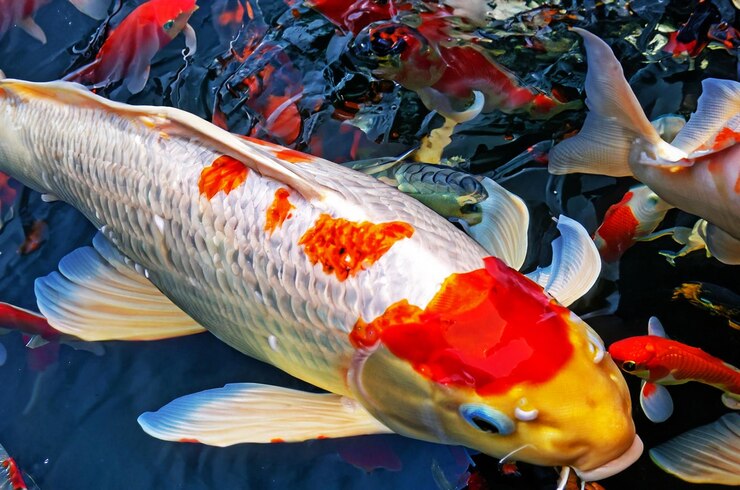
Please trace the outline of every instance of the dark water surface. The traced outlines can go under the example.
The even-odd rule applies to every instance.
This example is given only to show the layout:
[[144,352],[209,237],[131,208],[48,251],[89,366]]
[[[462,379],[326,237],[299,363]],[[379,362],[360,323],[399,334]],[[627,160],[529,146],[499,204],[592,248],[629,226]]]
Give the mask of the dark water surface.
[[[183,395],[236,382],[256,382],[310,390],[314,389],[266,364],[245,357],[208,334],[155,342],[102,342],[95,353],[63,345],[32,352],[25,348],[21,335],[15,332],[0,337],[8,359],[0,368],[0,442],[43,490],[86,489],[417,489],[438,488],[433,475],[443,473],[455,488],[468,465],[463,450],[392,436],[315,441],[298,444],[242,445],[226,448],[164,442],[145,435],[135,418]],[[607,295],[618,286],[620,301],[617,313],[588,320],[608,344],[618,339],[646,333],[648,316],[657,315],[673,338],[704,349],[732,363],[740,363],[740,332],[729,329],[725,320],[671,298],[673,288],[686,281],[705,281],[740,291],[737,267],[722,266],[699,251],[670,265],[656,252],[680,247],[666,238],[635,246],[621,259],[619,283],[604,281],[573,309],[582,314],[602,306]],[[418,140],[426,113],[413,94],[391,87],[370,123],[359,124],[374,136],[362,137],[357,151],[339,137],[337,145],[325,144],[341,124],[330,116],[343,100],[338,93],[362,82],[332,67],[332,52],[345,42],[322,17],[308,13],[303,21],[283,29],[273,42],[290,55],[304,89],[302,135],[292,146],[340,160],[397,154]],[[238,70],[250,69],[228,60],[228,47],[214,27],[210,4],[203,0],[190,22],[198,34],[198,53],[186,67],[182,59],[183,39],[178,37],[156,57],[146,89],[133,97],[117,85],[102,91],[106,97],[138,104],[173,105],[210,119],[218,93],[230,124],[250,129],[260,116],[238,108],[241,94],[227,91],[225,82]],[[39,195],[26,188],[16,202],[16,216],[0,230],[0,300],[34,310],[33,279],[55,270],[61,257],[80,246],[89,244],[95,230],[74,210],[61,203],[42,203]],[[528,268],[548,263],[549,243],[553,233],[550,217],[564,210],[593,231],[609,204],[616,203],[632,181],[574,176],[551,178],[538,167],[503,184],[526,199],[532,213]],[[670,58],[645,66],[639,52],[618,39],[640,27],[658,25],[651,17],[619,16],[606,12],[590,17],[598,32],[612,32],[618,56],[633,63],[626,71],[651,116],[686,109],[684,101],[698,95],[700,80],[706,76],[737,77],[737,54],[718,49],[704,55],[706,69],[690,70]],[[59,79],[80,57],[100,23],[82,15],[64,0],[55,0],[34,17],[48,34],[45,46],[14,28],[0,42],[0,67],[9,77],[38,81]],[[582,110],[535,126],[516,118],[487,115],[462,128],[454,140],[449,153],[472,157],[472,171],[490,171],[530,145],[583,118]],[[648,423],[637,404],[638,379],[629,377],[638,431],[647,449],[726,413],[718,390],[695,384],[672,387],[676,412],[666,424]],[[606,488],[720,488],[716,486],[685,484],[654,467],[646,454],[624,473],[600,483]],[[522,465],[523,477],[500,477],[492,459],[475,458],[492,488],[554,488],[555,471]],[[585,66],[581,57],[564,55],[561,65],[546,76],[563,76],[563,87],[581,88]],[[45,241],[37,250],[24,255],[17,252],[31,223],[40,219],[46,223]],[[284,18],[285,4],[277,0],[260,3],[267,24]],[[673,210],[662,227],[693,223],[687,215]],[[696,2],[681,2],[671,13],[680,19]],[[586,188],[594,189],[587,199],[574,197]],[[312,47],[301,54],[296,39]],[[130,11],[138,2],[125,1],[123,11]]]

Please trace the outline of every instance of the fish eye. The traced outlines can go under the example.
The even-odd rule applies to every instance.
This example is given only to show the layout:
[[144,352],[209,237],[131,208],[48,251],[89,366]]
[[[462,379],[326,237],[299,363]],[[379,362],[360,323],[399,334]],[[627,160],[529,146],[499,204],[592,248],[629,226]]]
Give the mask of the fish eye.
[[630,372],[634,371],[636,368],[636,363],[633,361],[626,361],[622,363],[622,367],[624,371]]
[[514,432],[515,427],[513,421],[505,414],[486,405],[485,404],[465,404],[461,405],[459,410],[461,415],[465,421],[478,430],[493,434],[508,435]]
[[173,20],[169,20],[163,25],[163,29],[166,31],[168,31],[174,27],[175,21]]

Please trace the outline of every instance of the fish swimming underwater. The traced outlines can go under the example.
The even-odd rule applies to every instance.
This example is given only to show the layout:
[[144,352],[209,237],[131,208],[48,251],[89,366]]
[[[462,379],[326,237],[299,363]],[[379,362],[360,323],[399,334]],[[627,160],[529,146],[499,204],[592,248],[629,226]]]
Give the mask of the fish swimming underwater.
[[651,317],[649,323],[649,335],[624,339],[614,343],[609,348],[609,353],[624,371],[644,379],[640,397],[642,407],[649,419],[654,422],[663,422],[672,415],[673,404],[669,394],[662,385],[681,384],[694,381],[710,385],[724,391],[722,398],[724,404],[730,408],[740,409],[740,370],[709,354],[700,349],[666,338],[664,329],[657,317]]
[[627,386],[595,332],[533,282],[488,253],[451,224],[411,198],[368,176],[315,157],[250,138],[239,138],[191,114],[167,107],[134,106],[108,101],[68,82],[36,83],[0,79],[0,170],[79,209],[101,232],[92,243],[62,259],[59,272],[37,280],[35,290],[40,311],[54,328],[87,340],[165,338],[208,330],[231,346],[330,392],[319,394],[255,384],[233,384],[177,399],[158,411],[138,418],[144,430],[158,438],[223,446],[243,442],[298,441],[393,431],[420,439],[468,446],[494,456],[514,455],[520,461],[573,467],[584,480],[597,480],[621,471],[638,457],[643,447],[634,430]]
[[196,48],[196,38],[194,30],[187,22],[197,7],[195,0],[149,0],[132,11],[110,34],[98,52],[94,61],[67,75],[64,80],[75,81],[93,87],[102,87],[120,80],[125,80],[127,89],[133,94],[142,91],[149,77],[151,62],[155,55],[181,32],[184,34],[189,55],[194,55]]
[[2,445],[0,445],[0,490],[38,490],[38,487],[32,479],[26,474],[20,470],[14,459],[10,456]]
[[715,315],[727,318],[729,326],[740,331],[740,296],[729,289],[717,285],[704,282],[687,282],[674,289],[672,299],[686,298],[691,304],[708,311]]
[[586,81],[588,115],[579,134],[554,146],[550,153],[549,171],[556,174],[579,172],[619,176],[632,175],[656,193],[660,198],[686,212],[697,215],[707,220],[706,239],[707,248],[719,260],[729,264],[740,263],[740,147],[737,143],[740,138],[740,81],[709,79],[702,81],[703,92],[698,102],[698,109],[670,143],[664,141],[648,120],[624,77],[622,69],[609,46],[596,36],[582,29],[573,28],[583,37],[589,63]]
[[[18,26],[31,36],[44,44],[46,43],[46,36],[42,28],[33,20],[33,16],[38,10],[51,2],[51,0],[0,0],[0,39],[2,39],[5,33],[13,26]],[[69,0],[79,11],[95,19],[103,19],[106,15],[110,0]]]

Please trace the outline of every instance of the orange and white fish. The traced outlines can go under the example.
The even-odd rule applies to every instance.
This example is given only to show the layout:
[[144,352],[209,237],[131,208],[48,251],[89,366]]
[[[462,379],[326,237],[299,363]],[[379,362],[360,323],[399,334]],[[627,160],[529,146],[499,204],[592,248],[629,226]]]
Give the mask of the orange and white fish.
[[[37,280],[35,290],[40,311],[54,328],[87,340],[165,338],[208,330],[232,347],[330,392],[321,394],[255,384],[233,384],[180,398],[157,411],[140,415],[139,422],[146,432],[161,439],[224,446],[241,442],[263,443],[393,432],[420,439],[467,446],[497,457],[515,454],[518,461],[573,467],[584,480],[596,480],[619,472],[639,456],[643,446],[635,433],[627,385],[595,332],[536,283],[489,254],[464,233],[414,199],[366,175],[316,157],[257,140],[235,136],[191,114],[169,107],[132,106],[109,101],[68,82],[36,83],[0,79],[0,170],[77,208],[101,231],[92,244],[70,254],[61,261],[59,272]],[[546,274],[550,283],[558,275],[556,266]]]
[[549,171],[557,174],[580,172],[619,176],[632,175],[646,185],[662,199],[684,211],[697,215],[707,220],[706,239],[708,250],[720,260],[727,263],[740,263],[740,144],[740,82],[731,80],[707,79],[702,82],[703,92],[698,102],[698,109],[670,143],[664,140],[647,118],[624,76],[620,64],[607,44],[596,36],[582,29],[573,28],[583,37],[589,63],[586,84],[588,114],[580,134],[555,145],[550,153]]
[[[33,17],[37,10],[52,2],[50,0],[0,0],[0,40],[8,30],[14,26],[18,26],[31,36],[44,44],[46,43],[46,36],[42,28],[34,21]],[[110,0],[69,0],[79,11],[95,19],[102,19],[106,16]]]
[[605,262],[613,262],[619,259],[625,251],[633,245],[636,241],[649,235],[655,230],[672,206],[661,199],[645,185],[639,185],[631,188],[618,203],[610,206],[605,215],[602,223],[596,231],[593,238],[601,256]]
[[669,392],[661,385],[681,384],[694,381],[710,385],[724,391],[722,399],[724,404],[730,408],[740,409],[740,370],[699,349],[667,338],[663,327],[657,317],[651,317],[648,324],[649,335],[629,338],[616,342],[609,347],[609,353],[624,371],[644,379],[640,398],[642,408],[649,419],[654,422],[663,422],[672,415],[673,405]]
[[64,80],[75,81],[94,88],[105,86],[123,79],[130,93],[137,93],[143,90],[149,76],[151,62],[155,55],[182,31],[190,57],[196,52],[196,35],[188,20],[198,7],[195,0],[149,0],[132,11],[110,34],[91,63],[67,75]]

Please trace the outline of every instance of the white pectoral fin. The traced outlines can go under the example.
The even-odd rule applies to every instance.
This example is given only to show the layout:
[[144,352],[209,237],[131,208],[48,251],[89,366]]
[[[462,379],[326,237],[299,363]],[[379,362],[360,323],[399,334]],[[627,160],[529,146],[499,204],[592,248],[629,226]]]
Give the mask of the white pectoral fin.
[[[325,183],[319,183],[306,176],[300,169],[301,165],[292,163],[280,157],[281,151],[289,151],[293,161],[299,153],[272,144],[246,140],[224,130],[190,113],[176,108],[160,106],[134,106],[109,100],[94,94],[78,84],[61,81],[41,83],[4,79],[2,83],[2,89],[11,91],[23,99],[28,98],[42,97],[79,106],[98,108],[138,122],[150,129],[168,135],[201,141],[212,148],[241,162],[249,168],[293,188],[308,200],[323,200],[327,195],[337,192]],[[305,155],[307,162],[320,160],[313,156]]]
[[589,234],[581,224],[570,218],[560,215],[557,226],[561,236],[552,242],[553,259],[551,265],[545,268],[539,268],[527,276],[539,284],[562,304],[567,307],[588,292],[597,280],[601,269],[601,260],[597,249]]
[[35,22],[33,18],[29,16],[21,20],[17,25],[28,34],[35,39],[39,41],[43,44],[47,44],[47,39],[45,34],[42,28]]
[[650,450],[649,454],[654,463],[665,471],[681,479],[694,483],[705,483],[731,485],[740,485],[740,414],[731,413],[723,416],[715,422],[693,429]]
[[740,81],[709,78],[702,81],[702,93],[698,100],[697,111],[693,113],[690,119],[677,135],[671,144],[690,154],[696,151],[703,145],[714,139],[718,132],[725,127],[738,132],[740,124]]
[[710,254],[722,263],[730,265],[740,265],[740,240],[734,237],[720,228],[710,223],[705,223],[704,227],[699,229],[698,232],[702,237]]
[[74,5],[77,10],[93,19],[100,20],[104,19],[108,13],[108,8],[110,4],[110,0],[69,0],[72,5]]
[[655,316],[651,316],[648,321],[648,335],[657,336],[664,338],[669,338],[666,333],[661,321]]
[[467,228],[469,235],[481,245],[491,255],[501,259],[511,268],[520,269],[526,257],[527,249],[527,233],[529,221],[529,212],[523,200],[507,190],[488,177],[484,177],[481,183],[488,193],[488,198],[481,203],[482,213],[482,222]]
[[149,435],[163,440],[195,442],[222,447],[241,443],[297,442],[319,438],[335,438],[391,432],[355,401],[335,394],[323,394],[311,393],[279,387],[248,383],[226,385],[222,388],[208,390],[178,398],[155,412],[144,413],[138,419],[139,424]]
[[640,392],[640,405],[647,418],[654,423],[660,423],[666,421],[673,414],[673,401],[668,391],[664,386],[653,383],[642,381]]
[[196,53],[197,49],[197,39],[195,31],[190,24],[186,24],[182,31],[185,39],[185,44],[188,52],[183,54],[187,57],[192,57]]
[[51,326],[64,333],[89,341],[112,340],[155,340],[199,333],[205,330],[169,300],[148,280],[125,263],[125,258],[98,233],[93,242],[94,246],[77,249],[63,258],[59,265],[60,272],[54,272],[35,281],[35,289],[39,309]]

